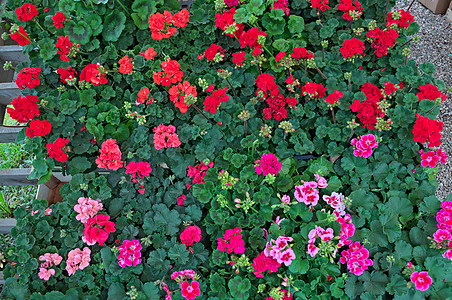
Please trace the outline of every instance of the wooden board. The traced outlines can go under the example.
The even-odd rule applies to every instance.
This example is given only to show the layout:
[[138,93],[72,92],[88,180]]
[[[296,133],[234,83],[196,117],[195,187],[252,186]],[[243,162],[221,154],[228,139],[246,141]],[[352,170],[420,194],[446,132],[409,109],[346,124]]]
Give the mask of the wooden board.
[[0,46],[0,59],[2,62],[11,61],[13,65],[16,65],[22,62],[29,61],[29,57],[28,54],[23,54],[23,49],[21,46],[17,45],[3,45],[5,46]]
[[38,179],[29,180],[27,177],[31,172],[31,168],[16,168],[14,169],[0,169],[0,186],[24,186],[37,185],[38,181]]
[[17,86],[15,82],[0,82],[0,104],[5,105],[9,105],[12,100],[20,95],[20,90]]
[[19,132],[22,130],[23,126],[0,126],[0,143],[14,143]]
[[0,234],[8,234],[10,233],[12,228],[16,226],[17,222],[14,218],[7,218],[5,219],[0,219]]
[[5,282],[5,280],[3,278],[3,273],[4,272],[0,271],[0,284],[4,284]]

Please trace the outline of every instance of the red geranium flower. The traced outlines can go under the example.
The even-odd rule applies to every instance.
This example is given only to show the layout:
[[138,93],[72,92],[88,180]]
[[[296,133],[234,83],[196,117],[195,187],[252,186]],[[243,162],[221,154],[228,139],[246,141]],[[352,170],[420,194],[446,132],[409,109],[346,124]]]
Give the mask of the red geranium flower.
[[128,74],[132,72],[133,68],[132,58],[129,59],[128,55],[125,55],[124,57],[119,60],[120,67],[119,67],[118,71],[123,74]]
[[213,114],[216,112],[220,104],[220,103],[228,101],[229,97],[230,96],[226,95],[227,87],[222,88],[224,89],[220,89],[213,91],[211,95],[206,97],[205,101],[204,102],[204,108],[205,110],[210,112]]
[[362,55],[360,56],[365,50],[364,42],[358,39],[354,38],[352,38],[352,39],[344,41],[340,50],[341,53],[344,58],[344,60],[348,58],[354,59],[356,57],[362,57]]
[[200,57],[203,58],[203,57],[207,59],[207,61],[212,62],[217,62],[222,61],[225,55],[225,52],[221,46],[215,44],[211,44],[209,47]]
[[282,51],[280,52],[276,55],[275,60],[277,62],[281,61],[285,56],[285,52]]
[[37,104],[38,100],[37,96],[28,95],[24,98],[20,94],[16,99],[15,97],[11,103],[13,108],[7,106],[7,111],[13,119],[21,123],[26,123],[35,117],[39,116],[39,108]]
[[186,245],[187,247],[192,246],[194,242],[198,243],[201,239],[201,230],[199,227],[195,226],[187,226],[181,234],[180,237],[182,244]]
[[77,75],[77,74],[76,70],[72,67],[66,68],[66,69],[59,67],[56,73],[60,75],[60,81],[63,83],[67,83],[67,79],[75,79]]
[[108,238],[110,233],[116,231],[114,222],[109,221],[111,216],[105,215],[96,215],[96,216],[87,220],[85,224],[84,235],[85,238],[88,243],[93,243],[98,242],[101,247]]
[[153,74],[153,78],[156,84],[160,84],[163,86],[169,87],[172,83],[176,83],[182,80],[183,74],[183,72],[178,68],[180,68],[180,64],[175,60],[168,59],[167,61],[160,62],[163,69],[163,71],[154,72]]
[[395,12],[388,12],[387,21],[386,26],[389,28],[392,24],[396,24],[398,28],[408,28],[414,21],[414,16],[411,15],[409,11],[405,11],[404,9],[401,9]]
[[123,161],[121,161],[121,152],[117,144],[115,139],[108,139],[103,142],[100,150],[100,155],[95,161],[98,167],[101,168],[109,169],[113,170],[117,170],[123,166]]
[[19,88],[20,89],[24,89],[26,88],[31,89],[36,87],[40,84],[40,80],[39,78],[41,69],[40,67],[36,67],[34,68],[25,68],[21,70],[18,74],[16,78],[16,84]]
[[58,138],[52,143],[48,143],[46,146],[48,153],[49,156],[54,159],[60,162],[64,163],[67,161],[68,157],[67,155],[61,148],[65,146],[70,141],[67,137],[67,139],[63,138]]
[[416,94],[420,102],[421,101],[425,99],[428,99],[433,101],[439,98],[443,102],[447,98],[445,94],[442,94],[440,90],[435,86],[430,84],[426,84],[419,87],[420,92]]
[[191,84],[187,81],[182,82],[184,83],[178,83],[178,85],[174,85],[169,89],[170,99],[180,111],[182,113],[186,113],[189,106],[185,101],[185,100],[187,96],[191,96],[196,99],[197,95],[196,87],[189,85]]
[[19,46],[23,46],[27,45],[31,43],[30,39],[27,33],[23,28],[23,27],[19,25],[19,30],[16,32],[12,33],[11,28],[10,31],[10,35],[12,39],[16,41],[19,45]]
[[311,4],[313,9],[318,9],[323,12],[323,11],[330,10],[330,7],[328,6],[329,2],[329,0],[310,0]]
[[381,57],[388,54],[388,49],[394,45],[399,35],[394,29],[388,28],[382,31],[378,26],[373,30],[369,31],[366,35],[366,37],[372,40],[371,48],[375,49],[375,54],[379,57]]
[[150,60],[148,59],[154,60],[154,58],[157,54],[154,49],[154,47],[149,47],[144,53],[140,52],[139,54],[143,55],[147,61],[148,60]]
[[239,67],[245,68],[244,67],[244,65],[242,65],[245,58],[246,53],[243,51],[239,51],[241,52],[233,53],[232,55],[233,57],[232,62],[233,62]]
[[68,36],[60,36],[58,39],[56,44],[55,47],[58,48],[57,53],[58,54],[60,55],[60,59],[64,61],[70,61],[70,60],[67,55],[68,55],[71,50],[73,43],[70,41]]
[[44,136],[50,133],[52,128],[52,125],[46,120],[34,120],[30,122],[30,127],[26,129],[26,136],[30,138],[33,138],[37,136]]
[[161,40],[164,38],[169,38],[177,32],[177,29],[173,27],[168,27],[174,23],[173,17],[170,12],[165,10],[163,16],[161,13],[157,13],[150,15],[149,20],[149,27],[152,33],[151,37],[156,40]]
[[183,9],[175,14],[174,13],[173,20],[173,25],[177,27],[184,28],[186,27],[189,21],[188,15],[189,17],[189,12],[187,9]]
[[16,15],[17,15],[17,20],[26,22],[30,20],[31,20],[38,15],[38,12],[36,6],[30,3],[25,3],[20,7],[15,10]]
[[81,81],[85,81],[91,83],[96,86],[100,84],[105,84],[107,83],[107,79],[105,77],[105,70],[98,63],[96,64],[90,64],[85,67],[82,71],[80,75],[80,79]]
[[235,37],[240,38],[244,28],[244,24],[237,24],[234,18],[236,11],[234,7],[230,8],[232,9],[226,10],[222,13],[217,13],[215,16],[215,26],[219,28],[224,32],[228,27],[232,25],[235,26],[235,30],[233,34],[229,33],[224,33],[227,35],[231,37]]
[[61,12],[57,12],[53,17],[52,15],[53,25],[53,26],[57,28],[57,29],[62,28],[64,28],[64,22],[66,19],[66,18],[65,14]]

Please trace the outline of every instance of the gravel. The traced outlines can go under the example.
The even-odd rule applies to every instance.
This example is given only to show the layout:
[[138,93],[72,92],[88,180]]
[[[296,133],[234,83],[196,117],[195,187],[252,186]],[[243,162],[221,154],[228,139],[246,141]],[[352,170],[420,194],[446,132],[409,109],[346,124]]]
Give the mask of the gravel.
[[[444,15],[435,15],[420,3],[415,1],[410,9],[411,14],[415,17],[415,21],[420,27],[418,35],[422,38],[416,43],[411,43],[411,54],[409,58],[414,59],[418,65],[429,62],[435,65],[436,71],[434,75],[436,79],[444,81],[447,87],[452,86],[452,23],[446,19]],[[436,195],[439,199],[444,199],[448,194],[452,192],[452,93],[446,93],[448,96],[447,100],[443,102],[438,116],[438,120],[443,122],[442,141],[441,148],[449,155],[446,164],[439,164],[439,168],[437,177],[438,181],[438,189]],[[398,0],[394,9],[403,9],[407,10],[411,1]]]

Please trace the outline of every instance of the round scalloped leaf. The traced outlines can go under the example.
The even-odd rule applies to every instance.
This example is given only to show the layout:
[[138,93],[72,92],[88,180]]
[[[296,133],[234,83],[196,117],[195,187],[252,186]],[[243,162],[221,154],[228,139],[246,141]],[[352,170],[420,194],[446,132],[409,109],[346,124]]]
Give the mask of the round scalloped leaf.
[[90,14],[86,19],[86,21],[90,26],[93,32],[92,33],[93,36],[95,36],[101,33],[103,28],[102,21],[99,15],[95,14]]
[[65,25],[64,30],[65,28],[65,34],[69,36],[70,41],[74,43],[78,43],[83,45],[89,42],[92,35],[92,30],[90,26],[84,21],[80,21],[76,23],[70,19]]
[[125,27],[126,17],[123,13],[115,9],[109,14],[108,14],[104,20],[104,27],[102,33],[103,36],[105,41],[111,41],[113,42],[118,40],[121,34]]

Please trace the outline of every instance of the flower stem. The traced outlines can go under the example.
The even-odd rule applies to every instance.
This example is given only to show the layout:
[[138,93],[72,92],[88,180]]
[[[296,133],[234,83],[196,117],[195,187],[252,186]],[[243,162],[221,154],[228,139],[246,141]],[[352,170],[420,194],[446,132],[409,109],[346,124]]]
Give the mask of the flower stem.
[[247,120],[244,120],[244,135],[246,138],[247,134]]
[[436,102],[435,104],[431,109],[424,113],[426,113],[426,114],[432,111],[437,105]]
[[348,143],[350,141],[354,134],[354,128],[352,128],[351,131],[351,133],[347,141]]
[[28,39],[25,35],[21,34],[23,33],[17,32],[26,39],[30,41],[30,43],[34,45],[36,48],[40,49],[38,45],[36,44],[35,43],[31,38],[32,37],[28,37]]
[[387,10],[390,0],[387,0],[386,6],[385,9],[383,16],[384,17],[386,17],[386,14]]
[[322,74],[322,76],[326,81],[328,79],[322,72],[318,67],[317,64],[315,67],[317,71],[318,71],[321,76]]
[[331,107],[332,116],[333,120],[333,123],[336,124],[336,121],[335,116],[334,109],[335,108]]
[[406,42],[405,43],[401,45],[401,48],[413,40],[413,38],[412,38]]
[[129,12],[119,0],[116,0],[117,3],[118,1],[118,3],[129,16],[131,16],[131,14]]
[[233,91],[234,94],[237,98],[237,94],[236,91],[228,79],[226,77],[226,80]]
[[351,88],[351,80],[349,77],[348,81],[348,85],[350,93],[352,91]]
[[322,46],[322,62],[326,61],[325,60],[325,53],[323,45]]
[[207,117],[194,103],[192,106],[208,121],[209,121],[213,126],[214,122],[208,118]]
[[262,45],[265,50],[273,57],[275,56],[269,51],[265,45]]
[[37,20],[35,21],[36,25],[38,25],[39,28],[43,31],[45,31],[42,26],[41,26]]

